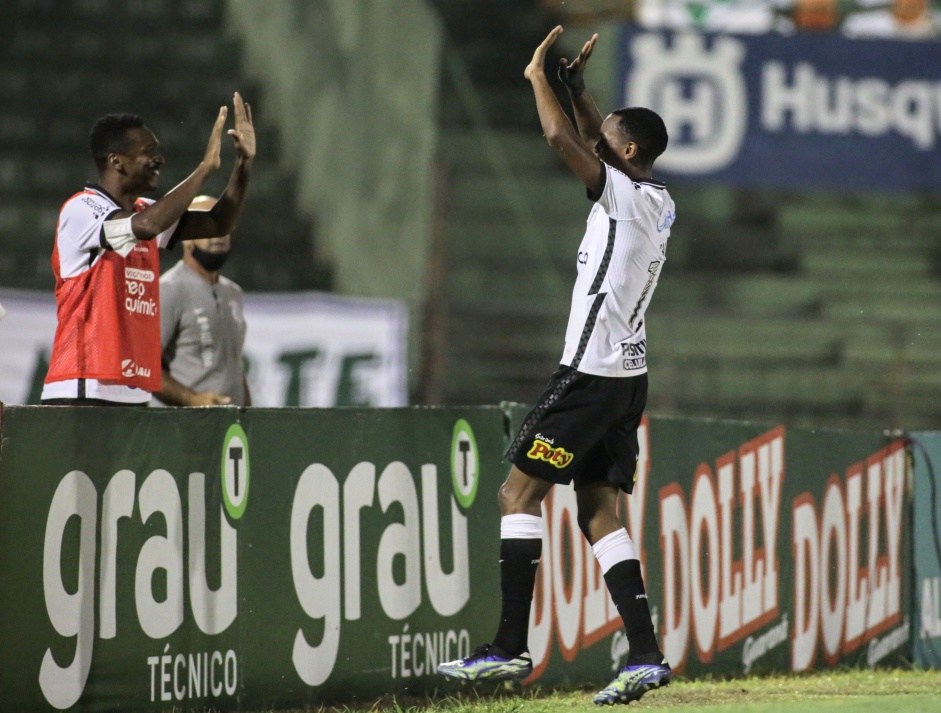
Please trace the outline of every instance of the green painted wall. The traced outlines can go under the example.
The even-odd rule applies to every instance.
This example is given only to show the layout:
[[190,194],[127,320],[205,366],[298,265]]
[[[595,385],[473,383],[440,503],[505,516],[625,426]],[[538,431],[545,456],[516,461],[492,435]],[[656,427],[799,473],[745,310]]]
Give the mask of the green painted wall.
[[[342,294],[403,299],[412,312],[412,345],[416,345],[426,291],[426,272],[435,212],[438,94],[442,33],[438,18],[423,0],[287,0],[275,3],[250,0],[228,0],[228,20],[233,32],[243,39],[248,70],[263,83],[268,111],[274,112],[286,149],[283,153],[298,176],[298,206],[314,219],[317,251],[334,267],[335,289]],[[414,362],[420,350],[412,348]]]

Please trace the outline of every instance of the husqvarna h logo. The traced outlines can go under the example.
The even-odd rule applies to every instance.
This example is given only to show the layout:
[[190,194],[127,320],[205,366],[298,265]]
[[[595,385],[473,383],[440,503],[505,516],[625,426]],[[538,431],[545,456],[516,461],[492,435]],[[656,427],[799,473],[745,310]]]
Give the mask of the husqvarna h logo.
[[730,37],[714,37],[708,49],[703,35],[689,33],[675,35],[669,47],[666,36],[657,34],[641,34],[631,41],[632,68],[627,81],[628,105],[649,107],[662,115],[670,136],[669,148],[658,161],[658,167],[678,173],[707,173],[723,169],[736,158],[746,134],[748,109],[746,85],[739,67],[746,53],[743,43]]

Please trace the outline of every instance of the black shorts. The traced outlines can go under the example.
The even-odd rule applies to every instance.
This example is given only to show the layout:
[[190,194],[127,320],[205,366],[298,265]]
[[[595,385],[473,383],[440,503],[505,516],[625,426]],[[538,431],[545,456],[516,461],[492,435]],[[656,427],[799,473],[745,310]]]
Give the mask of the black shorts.
[[648,381],[646,373],[633,377],[602,377],[583,373],[562,365],[552,376],[546,389],[524,421],[505,458],[528,475],[560,484],[567,484],[574,481],[576,490],[584,484],[598,482],[614,483],[629,494],[633,488],[639,450],[637,432],[646,405]]

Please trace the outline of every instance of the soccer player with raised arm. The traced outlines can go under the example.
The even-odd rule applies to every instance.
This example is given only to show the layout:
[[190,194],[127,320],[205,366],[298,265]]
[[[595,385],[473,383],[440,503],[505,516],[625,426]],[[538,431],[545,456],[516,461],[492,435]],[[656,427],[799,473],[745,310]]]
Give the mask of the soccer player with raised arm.
[[89,149],[98,171],[98,181],[69,197],[60,210],[52,256],[58,323],[41,399],[47,405],[147,405],[153,392],[160,391],[162,385],[158,248],[169,249],[177,242],[231,234],[246,197],[256,147],[251,108],[236,92],[233,98],[234,128],[227,130],[235,149],[235,161],[227,186],[210,211],[189,210],[190,203],[199,194],[205,181],[220,167],[222,137],[229,109],[220,107],[202,160],[191,174],[157,201],[142,195],[156,190],[164,160],[156,137],[136,114],[108,114],[96,120],[89,135]]
[[533,670],[527,646],[529,620],[543,531],[541,503],[554,484],[574,483],[580,528],[598,560],[612,598],[622,618],[629,643],[628,662],[609,685],[594,697],[595,704],[629,703],[670,682],[672,671],[659,648],[650,614],[636,546],[617,517],[619,491],[632,492],[639,450],[637,433],[647,400],[646,328],[645,315],[663,265],[676,208],[664,184],[652,178],[652,163],[666,150],[668,138],[664,123],[653,110],[636,107],[618,109],[603,119],[585,88],[584,70],[598,37],[594,34],[573,62],[560,61],[559,76],[568,90],[576,119],[577,131],[559,105],[544,71],[546,52],[564,30],[556,26],[536,50],[523,75],[533,86],[538,114],[546,140],[586,188],[593,204],[578,252],[577,271],[561,364],[523,424],[505,456],[513,465],[498,494],[502,514],[500,558],[502,609],[496,637],[466,658],[438,666],[439,674],[461,680],[525,679]]

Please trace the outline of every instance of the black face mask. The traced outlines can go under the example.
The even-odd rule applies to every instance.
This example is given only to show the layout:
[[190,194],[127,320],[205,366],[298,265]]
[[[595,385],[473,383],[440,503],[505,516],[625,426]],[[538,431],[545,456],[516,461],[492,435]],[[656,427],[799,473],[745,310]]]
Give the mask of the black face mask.
[[223,252],[220,253],[205,251],[199,248],[194,245],[192,249],[192,256],[204,269],[210,272],[216,272],[220,270],[228,258],[229,252]]

